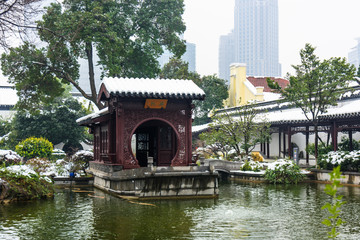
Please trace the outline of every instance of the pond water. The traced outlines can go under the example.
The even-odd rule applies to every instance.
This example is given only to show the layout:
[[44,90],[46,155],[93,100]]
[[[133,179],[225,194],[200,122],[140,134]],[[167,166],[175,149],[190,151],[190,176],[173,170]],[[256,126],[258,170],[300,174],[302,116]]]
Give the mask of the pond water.
[[[53,200],[46,200],[16,203],[8,205],[0,205],[0,239],[326,239],[327,228],[320,222],[326,215],[326,211],[321,209],[322,205],[330,199],[323,191],[325,184],[303,184],[287,186],[243,183],[220,184],[220,195],[218,199],[178,200],[137,201],[125,200],[113,196],[96,189],[60,189]],[[360,239],[360,188],[354,187],[343,187],[340,191],[347,203],[343,206],[342,217],[347,223],[340,228],[340,239]]]

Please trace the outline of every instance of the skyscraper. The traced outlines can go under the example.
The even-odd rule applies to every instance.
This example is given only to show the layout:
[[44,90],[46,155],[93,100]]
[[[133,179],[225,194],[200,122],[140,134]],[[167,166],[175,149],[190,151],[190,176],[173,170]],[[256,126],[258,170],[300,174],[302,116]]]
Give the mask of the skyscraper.
[[[188,70],[191,72],[196,72],[196,45],[193,43],[188,43],[187,41],[186,46],[186,51],[182,56],[181,58],[183,61],[188,63]],[[165,49],[163,54],[156,60],[158,60],[161,67],[162,69],[164,65],[169,62],[169,60],[173,55],[171,52],[166,49]]]
[[[219,56],[223,56],[219,60],[219,76],[228,80],[229,80],[229,67],[224,64],[224,59],[233,59],[234,62],[245,63],[247,64],[247,75],[252,76],[261,76],[276,77],[281,76],[281,66],[279,63],[278,51],[279,53],[278,40],[278,0],[235,0],[234,19],[234,28],[233,33],[226,36],[226,41],[220,41],[219,52]],[[233,50],[231,51],[221,52],[225,50],[224,44],[228,44],[233,45]],[[224,72],[228,74],[224,77]],[[229,55],[225,58],[224,55]]]
[[360,66],[360,38],[355,39],[358,41],[357,45],[351,49],[349,53],[348,54],[348,61],[349,63],[354,65],[356,68],[357,70]]
[[220,37],[219,50],[219,77],[228,81],[230,80],[230,65],[235,62],[235,54],[233,54],[234,50],[234,35],[233,31],[227,35],[224,35]]

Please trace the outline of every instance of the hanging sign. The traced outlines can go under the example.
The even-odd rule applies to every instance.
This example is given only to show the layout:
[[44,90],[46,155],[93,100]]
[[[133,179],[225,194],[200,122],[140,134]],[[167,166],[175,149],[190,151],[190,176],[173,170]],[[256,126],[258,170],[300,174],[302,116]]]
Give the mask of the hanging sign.
[[144,108],[157,109],[165,109],[167,104],[168,99],[146,99],[145,105]]

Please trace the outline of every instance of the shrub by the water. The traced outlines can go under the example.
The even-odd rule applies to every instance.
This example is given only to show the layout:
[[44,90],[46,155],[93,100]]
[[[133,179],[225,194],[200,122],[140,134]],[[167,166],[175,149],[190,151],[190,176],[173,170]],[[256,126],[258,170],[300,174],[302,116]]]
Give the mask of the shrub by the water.
[[2,201],[19,200],[36,199],[41,198],[52,197],[54,192],[52,181],[47,177],[41,176],[31,169],[24,165],[14,165],[9,167],[4,168],[0,168],[0,204]]
[[272,165],[269,165],[265,172],[264,178],[270,182],[275,184],[278,183],[283,183],[287,184],[298,183],[298,182],[303,180],[304,176],[301,174],[299,166],[297,165],[293,162],[289,160],[283,160],[279,161],[279,160]]
[[44,138],[39,138],[31,137],[26,139],[21,142],[16,146],[15,151],[21,156],[25,158],[25,160],[38,157],[41,158],[50,158],[52,153],[53,148],[53,144],[51,142]]
[[261,170],[261,166],[258,161],[256,161],[246,160],[244,164],[241,166],[240,170],[245,171],[250,171],[259,172]]
[[335,151],[337,152],[332,151],[324,155],[320,156],[319,155],[319,159],[318,163],[320,168],[323,169],[327,170],[331,170],[335,167],[340,166],[342,172],[343,171],[348,171],[359,172],[360,170],[360,150],[350,151],[352,152],[344,151]]
[[330,174],[330,178],[331,184],[327,184],[325,188],[325,193],[330,196],[331,196],[331,201],[322,206],[322,210],[326,209],[327,211],[328,209],[329,216],[322,221],[322,223],[330,228],[330,230],[328,233],[328,238],[335,238],[340,234],[338,231],[339,226],[344,223],[346,222],[340,217],[341,208],[340,210],[340,207],[347,202],[343,201],[342,202],[343,195],[338,195],[337,192],[340,186],[341,186],[340,181],[340,179],[344,177],[342,175],[341,177],[340,166],[336,166]]

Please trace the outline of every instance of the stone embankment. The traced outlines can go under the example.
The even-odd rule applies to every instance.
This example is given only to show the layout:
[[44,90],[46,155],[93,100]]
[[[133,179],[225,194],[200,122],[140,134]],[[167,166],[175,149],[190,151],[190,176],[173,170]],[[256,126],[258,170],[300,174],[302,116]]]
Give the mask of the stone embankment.
[[94,186],[114,194],[126,197],[154,199],[165,198],[212,198],[218,196],[218,174],[211,171],[208,166],[194,166],[160,167],[145,167],[127,170],[113,168],[117,166],[110,165],[98,164],[95,162],[90,162],[90,168],[88,172],[94,176]]

